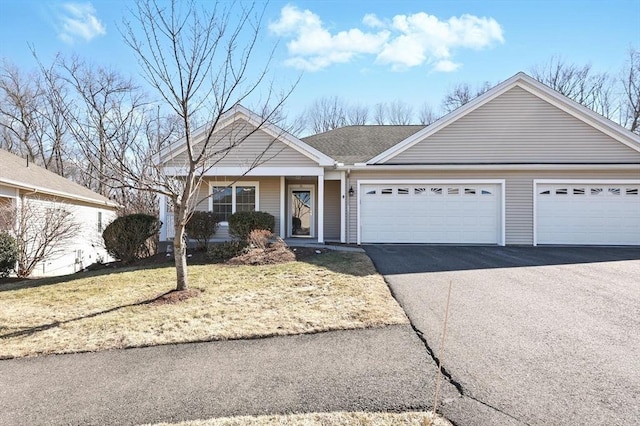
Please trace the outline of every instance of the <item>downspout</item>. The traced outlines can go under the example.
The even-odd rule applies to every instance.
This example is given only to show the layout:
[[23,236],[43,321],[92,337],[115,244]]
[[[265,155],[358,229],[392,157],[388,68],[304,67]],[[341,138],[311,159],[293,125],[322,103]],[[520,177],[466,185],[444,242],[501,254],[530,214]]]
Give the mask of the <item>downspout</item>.
[[346,172],[345,186],[344,191],[348,198],[346,204],[346,215],[345,219],[346,223],[345,222],[346,234],[346,243],[349,243],[350,229],[349,225],[350,221],[350,207],[351,197],[349,194],[348,188],[350,183],[350,168],[348,168]]

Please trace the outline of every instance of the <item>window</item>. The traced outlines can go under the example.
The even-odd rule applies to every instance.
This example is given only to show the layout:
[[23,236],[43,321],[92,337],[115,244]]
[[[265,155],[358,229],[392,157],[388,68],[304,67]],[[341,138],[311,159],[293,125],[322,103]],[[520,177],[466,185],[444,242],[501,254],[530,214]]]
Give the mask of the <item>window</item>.
[[492,190],[486,189],[482,189],[481,191],[481,195],[493,195],[491,191]]
[[387,194],[392,194],[393,192],[392,188],[383,188],[380,193],[384,195]]
[[103,231],[102,226],[102,212],[98,212],[97,215],[97,224],[98,232],[102,232]]
[[460,191],[459,192],[459,188],[455,187],[451,187],[447,189],[447,194],[450,195],[459,195]]
[[228,222],[229,217],[235,212],[246,211],[253,211],[258,210],[258,187],[257,183],[238,182],[240,183],[224,186],[212,186],[211,206],[211,210],[220,222]]
[[559,188],[555,190],[555,194],[558,195],[568,195],[568,189],[566,188]]
[[409,193],[409,188],[398,188],[397,190],[397,194],[400,195],[408,195]]
[[426,193],[426,188],[422,187],[418,187],[414,188],[414,194],[417,195],[425,195]]
[[549,190],[544,190],[538,193],[541,195],[550,195],[551,193],[551,191]]
[[591,188],[590,193],[591,191],[591,195],[598,195],[602,194],[603,190],[602,188]]
[[256,196],[255,198],[256,188],[253,186],[236,186],[236,211],[255,211],[255,204]]
[[621,195],[621,189],[619,188],[609,188],[608,190],[609,194],[614,195]]
[[585,195],[585,189],[583,188],[573,188],[572,191],[573,195]]
[[372,190],[370,190],[365,193],[368,195],[376,195],[376,190],[374,189]]
[[465,188],[464,193],[464,194],[469,195],[475,195],[476,193],[476,189],[474,188]]
[[439,187],[431,187],[430,190],[432,195],[442,195],[443,193],[443,188]]
[[627,188],[626,191],[626,195],[639,195],[639,189],[637,188]]

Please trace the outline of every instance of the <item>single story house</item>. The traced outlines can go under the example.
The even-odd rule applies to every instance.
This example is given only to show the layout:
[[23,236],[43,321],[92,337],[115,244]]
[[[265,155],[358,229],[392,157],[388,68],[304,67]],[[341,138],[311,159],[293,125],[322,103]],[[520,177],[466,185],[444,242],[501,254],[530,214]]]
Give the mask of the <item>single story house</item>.
[[[44,261],[38,263],[33,271],[32,276],[54,276],[74,273],[95,262],[112,260],[104,248],[102,234],[103,228],[116,218],[117,204],[109,199],[98,194],[55,173],[49,171],[25,159],[0,149],[0,208],[14,210],[16,224],[3,223],[2,227],[10,230],[20,226],[20,218],[35,232],[45,226],[43,222],[52,209],[63,209],[70,213],[69,218],[76,224],[75,237],[70,241],[55,248],[57,253]],[[26,233],[31,245],[40,244],[34,236]]]
[[[284,238],[311,238],[319,242],[467,244],[502,245],[640,245],[640,137],[522,73],[517,74],[429,126],[349,126],[299,139],[271,124],[254,131],[261,118],[239,105],[230,110],[215,132],[254,132],[239,146],[214,158],[200,191],[198,209],[217,212],[223,222],[219,235],[225,237],[225,218],[233,212],[247,209],[267,211],[276,217],[276,234]],[[184,143],[177,142],[159,157],[166,174],[179,175],[186,156]],[[161,203],[161,241],[172,240],[172,215],[165,202]]]

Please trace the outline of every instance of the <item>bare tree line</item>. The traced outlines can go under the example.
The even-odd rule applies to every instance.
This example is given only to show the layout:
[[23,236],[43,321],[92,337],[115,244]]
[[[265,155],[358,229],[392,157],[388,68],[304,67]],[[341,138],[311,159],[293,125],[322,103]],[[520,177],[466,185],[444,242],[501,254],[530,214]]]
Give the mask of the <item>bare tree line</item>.
[[[595,71],[590,64],[580,66],[569,63],[558,57],[553,57],[546,63],[532,67],[531,72],[532,77],[571,99],[616,122],[633,132],[640,134],[640,51],[631,48],[626,63],[618,74]],[[317,99],[297,118],[297,128],[301,132],[318,133],[349,125],[399,125],[414,124],[429,125],[442,116],[455,110],[489,90],[494,84],[484,82],[475,86],[468,83],[460,83],[451,87],[445,95],[438,111],[426,102],[416,111],[411,104],[400,99],[377,103],[371,106],[351,102],[337,96],[328,96]]]

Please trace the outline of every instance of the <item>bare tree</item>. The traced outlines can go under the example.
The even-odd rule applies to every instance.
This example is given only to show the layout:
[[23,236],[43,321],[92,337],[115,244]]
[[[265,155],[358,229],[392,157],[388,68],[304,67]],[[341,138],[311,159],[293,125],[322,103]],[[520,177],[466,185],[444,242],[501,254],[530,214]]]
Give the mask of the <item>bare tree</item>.
[[315,100],[310,107],[305,110],[304,115],[306,121],[308,122],[307,127],[315,133],[321,133],[347,125],[347,111],[348,107],[344,101],[336,95],[331,97],[323,97]]
[[436,121],[438,117],[431,106],[425,101],[421,106],[418,115],[418,120],[419,124],[425,125],[429,125]]
[[79,235],[80,225],[73,219],[73,215],[68,206],[59,200],[24,196],[18,200],[19,205],[3,205],[0,209],[0,224],[9,224],[10,228],[4,230],[9,232],[15,237],[18,248],[17,276],[22,277],[29,277],[37,265],[56,258],[63,254],[69,245]]
[[85,164],[89,168],[83,171],[85,178],[83,184],[104,196],[110,196],[109,185],[109,174],[119,175],[119,170],[107,167],[109,161],[108,157],[117,156],[119,161],[124,161],[124,157],[128,152],[128,146],[134,142],[143,126],[144,108],[146,103],[144,95],[133,81],[112,70],[92,65],[81,60],[77,56],[67,60],[60,60],[61,73],[73,90],[78,102],[67,104],[67,110],[64,115],[75,140],[75,145],[80,151],[81,164]]
[[365,105],[359,104],[350,105],[347,109],[347,123],[350,125],[363,125],[367,124],[369,112],[369,108]]
[[[221,120],[232,107],[265,86],[269,63],[254,64],[262,23],[264,9],[256,9],[255,4],[231,3],[215,3],[208,10],[202,9],[193,2],[171,1],[167,6],[151,0],[139,0],[133,14],[133,22],[124,22],[123,36],[137,57],[144,76],[160,97],[163,105],[178,117],[181,140],[185,148],[185,159],[179,174],[164,175],[161,171],[156,175],[140,177],[126,164],[120,164],[124,176],[119,183],[123,186],[158,193],[167,197],[173,206],[174,218],[174,240],[176,275],[176,290],[188,289],[185,236],[185,226],[192,214],[197,202],[197,195],[205,173],[273,117],[290,92],[276,96],[269,84],[265,104],[276,105],[262,110],[270,112],[257,126],[221,132]],[[246,169],[250,170],[266,158],[260,154]],[[202,124],[196,138],[195,122]]]
[[531,73],[534,78],[571,99],[583,105],[608,118],[613,116],[617,108],[612,105],[612,92],[614,81],[607,73],[596,73],[589,64],[581,66],[566,63],[562,58],[552,57],[548,63],[532,67]]
[[387,111],[386,104],[384,103],[377,103],[374,107],[374,115],[373,119],[375,124],[380,125],[388,124],[387,123]]
[[412,106],[405,102],[401,100],[396,100],[391,102],[386,105],[387,110],[387,114],[388,124],[395,125],[407,125],[412,123],[413,119],[413,110]]
[[640,135],[640,51],[631,47],[629,51],[629,57],[621,74],[620,80],[622,84],[623,92],[623,104],[621,110],[622,115],[621,124],[628,128],[632,132]]
[[455,110],[469,102],[473,99],[481,95],[486,92],[491,88],[491,84],[488,82],[484,82],[484,83],[475,88],[466,83],[458,84],[451,89],[445,96],[442,103],[442,108],[446,114]]

